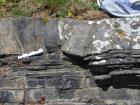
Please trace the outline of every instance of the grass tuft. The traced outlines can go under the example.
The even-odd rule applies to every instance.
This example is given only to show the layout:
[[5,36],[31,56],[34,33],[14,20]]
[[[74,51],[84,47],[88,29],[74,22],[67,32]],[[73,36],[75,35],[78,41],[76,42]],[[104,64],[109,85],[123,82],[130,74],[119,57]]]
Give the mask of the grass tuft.
[[0,17],[12,16],[16,17],[23,16],[31,16],[35,13],[39,13],[45,11],[47,11],[47,14],[53,17],[63,18],[68,17],[72,17],[76,16],[76,15],[81,13],[86,10],[90,9],[97,10],[99,9],[96,3],[96,0],[90,0],[90,3],[86,3],[81,0],[0,0]]
[[5,5],[6,4],[6,0],[0,0],[0,5]]

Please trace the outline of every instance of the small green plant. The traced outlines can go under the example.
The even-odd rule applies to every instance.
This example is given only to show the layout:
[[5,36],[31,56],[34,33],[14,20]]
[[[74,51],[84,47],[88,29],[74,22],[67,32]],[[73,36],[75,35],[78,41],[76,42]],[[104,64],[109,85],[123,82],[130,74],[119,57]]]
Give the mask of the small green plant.
[[31,15],[31,12],[29,11],[30,10],[22,7],[20,7],[16,6],[18,7],[13,7],[11,13],[12,11],[12,15],[19,17],[20,16],[27,16]]
[[42,4],[47,2],[49,0],[34,0],[37,2]]
[[90,9],[97,10],[99,9],[97,5],[96,0],[90,0],[89,3],[85,2],[84,2],[81,0],[0,0],[0,17],[7,17],[12,16],[16,17],[21,16],[31,16],[35,14],[40,15],[40,12],[42,16],[42,14],[47,13],[49,18],[49,16],[55,18],[53,17],[64,18],[68,17],[69,18],[74,17],[86,11],[87,10],[92,10]]
[[62,9],[66,7],[67,5],[67,0],[47,0],[48,7],[49,6],[53,8]]
[[99,8],[96,2],[96,0],[92,0],[91,3],[91,7],[96,10],[99,10]]
[[4,17],[4,15],[1,11],[0,13],[0,18],[3,17]]
[[6,0],[0,0],[0,5],[5,5],[6,4]]
[[57,17],[63,18],[67,16],[67,11],[63,9],[60,9],[56,14]]

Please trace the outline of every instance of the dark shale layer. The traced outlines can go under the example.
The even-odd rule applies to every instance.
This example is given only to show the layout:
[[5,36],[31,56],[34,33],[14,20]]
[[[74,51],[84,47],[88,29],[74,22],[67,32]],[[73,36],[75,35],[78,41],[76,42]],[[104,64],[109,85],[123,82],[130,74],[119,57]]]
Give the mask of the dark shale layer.
[[[140,105],[140,35],[140,17],[130,18],[106,19],[99,21],[89,21],[67,20],[58,20],[52,19],[47,24],[43,18],[33,19],[29,17],[23,17],[25,18],[9,19],[4,19],[0,20],[0,105]],[[36,51],[41,48],[45,51],[41,54],[18,60],[17,57],[22,54],[31,52]]]

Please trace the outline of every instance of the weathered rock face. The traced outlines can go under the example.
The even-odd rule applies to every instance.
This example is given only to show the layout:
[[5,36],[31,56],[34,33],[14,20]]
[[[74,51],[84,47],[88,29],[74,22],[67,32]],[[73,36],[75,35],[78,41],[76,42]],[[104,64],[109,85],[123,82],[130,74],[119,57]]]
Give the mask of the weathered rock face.
[[[139,81],[140,79],[140,34],[139,36],[140,18],[111,19],[106,19],[99,21],[86,21],[64,20],[51,20],[47,23],[44,22],[44,19],[40,18],[36,19],[28,18],[20,18],[16,19],[4,19],[0,21],[0,82],[0,104],[9,105],[140,105],[140,93],[139,89],[140,85]],[[16,56],[26,53],[40,49],[41,48],[45,51],[41,54],[18,60]]]
[[139,18],[129,18],[125,19],[121,18],[123,19],[106,19],[99,21],[85,21],[81,22],[77,21],[60,21],[59,24],[60,26],[64,25],[63,30],[61,34],[63,39],[66,39],[66,43],[62,46],[63,51],[64,51],[71,54],[81,56],[86,56],[92,54],[97,54],[111,50],[117,49],[119,50],[140,49],[140,27]]

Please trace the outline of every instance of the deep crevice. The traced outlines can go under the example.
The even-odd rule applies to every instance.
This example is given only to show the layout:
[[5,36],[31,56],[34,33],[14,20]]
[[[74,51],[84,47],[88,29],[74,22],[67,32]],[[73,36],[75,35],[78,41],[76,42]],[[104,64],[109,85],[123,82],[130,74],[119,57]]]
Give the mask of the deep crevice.
[[89,61],[85,61],[84,58],[84,57],[77,56],[75,55],[69,54],[65,52],[63,52],[64,56],[67,56],[63,59],[70,62],[74,65],[76,65],[84,69],[88,69],[88,67]]

